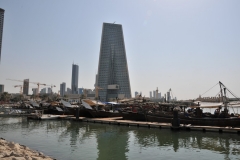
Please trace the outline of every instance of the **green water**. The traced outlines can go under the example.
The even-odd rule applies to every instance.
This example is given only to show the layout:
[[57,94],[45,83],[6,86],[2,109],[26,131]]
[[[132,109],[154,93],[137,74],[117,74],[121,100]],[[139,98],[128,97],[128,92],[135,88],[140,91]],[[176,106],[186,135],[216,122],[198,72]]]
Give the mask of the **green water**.
[[153,160],[168,159],[182,159],[186,160],[191,159],[227,159],[240,159],[240,135],[236,134],[216,133],[212,132],[180,131],[176,132],[166,129],[153,129],[101,124],[59,120],[40,121],[28,120],[24,118],[0,118],[0,137],[2,137],[9,141],[13,141],[29,147],[60,160],[111,160],[123,160],[127,159],[134,160],[144,160],[149,159]]

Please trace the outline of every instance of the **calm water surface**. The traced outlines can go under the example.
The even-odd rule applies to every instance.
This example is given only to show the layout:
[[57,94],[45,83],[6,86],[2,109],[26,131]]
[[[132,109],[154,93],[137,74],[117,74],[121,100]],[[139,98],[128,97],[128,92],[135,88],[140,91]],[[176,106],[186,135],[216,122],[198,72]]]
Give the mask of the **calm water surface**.
[[109,160],[123,160],[127,159],[134,160],[144,160],[149,159],[153,160],[166,159],[219,159],[217,160],[226,159],[240,159],[240,135],[236,134],[216,133],[189,131],[191,132],[182,131],[176,132],[166,129],[153,129],[132,127],[90,123],[69,121],[64,120],[60,121],[59,120],[41,121],[28,120],[25,118],[0,118],[0,137],[2,137],[9,141],[13,141],[29,147],[35,150],[42,152],[59,160]]

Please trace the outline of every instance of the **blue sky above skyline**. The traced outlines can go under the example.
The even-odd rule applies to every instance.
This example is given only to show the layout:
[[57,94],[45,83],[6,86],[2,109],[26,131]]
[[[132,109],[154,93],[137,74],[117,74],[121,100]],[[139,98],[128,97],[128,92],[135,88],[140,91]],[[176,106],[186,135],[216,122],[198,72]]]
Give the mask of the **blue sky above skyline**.
[[[0,84],[5,84],[5,90],[11,93],[19,93],[19,89],[12,86],[23,83],[5,80],[9,78],[22,80],[29,77],[30,81],[56,85],[54,92],[58,91],[62,82],[66,82],[67,87],[71,87],[71,68],[73,62],[79,65],[79,87],[89,88],[93,89],[98,65],[102,26],[102,22],[122,24],[126,50],[132,94],[137,91],[148,97],[150,92],[158,87],[159,91],[164,94],[171,88],[178,99],[189,99],[196,98],[220,80],[236,94],[240,96],[239,74],[240,64],[240,17],[240,1],[236,0],[227,1],[223,0],[202,1],[180,0],[130,0],[113,1],[109,0],[94,1],[62,0],[40,1],[23,0],[19,1],[7,0],[1,0],[0,5],[5,11],[1,62],[0,67]],[[203,96],[216,96],[218,88]]]

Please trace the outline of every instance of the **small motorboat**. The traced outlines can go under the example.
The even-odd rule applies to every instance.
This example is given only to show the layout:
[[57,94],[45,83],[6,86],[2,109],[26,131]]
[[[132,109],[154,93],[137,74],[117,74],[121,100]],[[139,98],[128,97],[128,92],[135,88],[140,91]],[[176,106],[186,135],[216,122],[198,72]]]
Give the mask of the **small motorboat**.
[[43,114],[43,110],[35,110],[35,113],[34,113],[27,117],[28,119],[43,120],[57,119],[61,116],[59,115],[45,114]]
[[59,115],[52,115],[48,114],[45,114],[41,115],[41,117],[38,117],[42,120],[48,120],[53,119],[57,119],[61,116]]

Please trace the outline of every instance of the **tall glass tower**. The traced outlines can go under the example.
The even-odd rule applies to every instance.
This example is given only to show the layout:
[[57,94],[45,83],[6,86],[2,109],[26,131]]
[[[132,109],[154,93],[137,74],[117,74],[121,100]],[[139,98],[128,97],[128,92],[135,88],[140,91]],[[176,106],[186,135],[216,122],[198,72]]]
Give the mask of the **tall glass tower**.
[[129,76],[127,61],[126,53],[123,34],[122,25],[118,24],[107,23],[103,23],[100,50],[98,70],[98,75],[97,75],[95,87],[99,87],[98,94],[101,101],[107,101],[111,99],[122,98],[131,98],[131,90]]
[[28,95],[29,91],[29,79],[24,79],[23,84],[23,94]]
[[60,83],[60,95],[63,97],[65,95],[66,89],[66,83],[64,81],[61,85]]
[[72,64],[72,77],[71,86],[72,94],[78,94],[78,78],[79,66],[75,64]]
[[4,18],[4,14],[5,10],[0,8],[0,62],[1,60],[1,54],[2,42],[3,28]]

